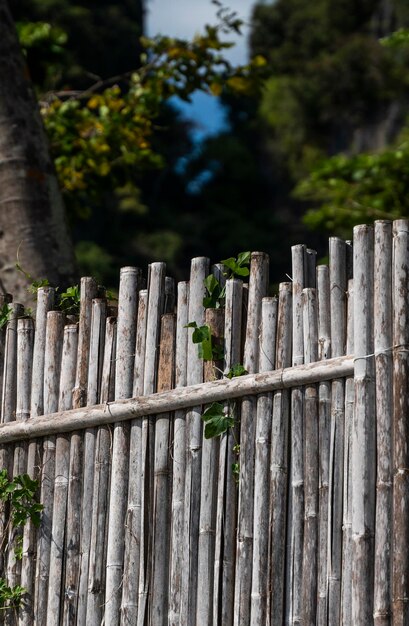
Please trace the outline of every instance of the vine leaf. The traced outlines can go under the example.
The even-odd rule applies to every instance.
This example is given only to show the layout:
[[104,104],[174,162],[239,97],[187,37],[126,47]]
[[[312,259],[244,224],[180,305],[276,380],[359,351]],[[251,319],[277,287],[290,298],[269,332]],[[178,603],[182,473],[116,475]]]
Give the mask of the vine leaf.
[[208,295],[203,298],[203,306],[206,308],[219,308],[223,305],[224,291],[219,282],[213,274],[209,274],[204,281],[204,284],[206,288]]
[[204,325],[199,327],[196,322],[191,322],[185,327],[194,329],[192,336],[193,343],[198,344],[198,354],[199,358],[204,360],[209,361],[213,360],[212,337],[211,334],[211,330],[208,325]]
[[251,255],[251,251],[246,251],[238,254],[237,258],[233,257],[226,259],[220,262],[231,271],[231,276],[249,276],[249,266]]
[[206,439],[217,437],[225,432],[234,425],[234,419],[230,415],[225,413],[224,406],[218,402],[214,402],[205,410],[201,417],[205,424],[204,434]]
[[248,374],[248,372],[242,364],[234,364],[230,369],[226,375],[227,378],[231,379],[235,377],[239,377]]

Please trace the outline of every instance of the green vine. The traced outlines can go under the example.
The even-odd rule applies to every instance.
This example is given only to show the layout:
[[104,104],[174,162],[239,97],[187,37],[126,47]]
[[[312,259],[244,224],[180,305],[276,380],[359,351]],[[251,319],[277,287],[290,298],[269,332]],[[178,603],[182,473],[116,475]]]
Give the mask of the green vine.
[[[220,436],[230,429],[234,438],[234,427],[236,423],[235,413],[236,409],[236,402],[230,401],[225,403],[214,402],[206,408],[201,417],[204,423],[204,437],[208,439]],[[223,347],[217,344],[212,334],[210,326],[206,324],[200,326],[194,321],[187,324],[186,328],[193,328],[192,341],[198,345],[198,357],[206,361],[219,361],[223,359],[224,353]],[[217,309],[225,307],[225,288],[214,275],[210,274],[204,281],[206,293],[203,299],[203,307]],[[251,253],[248,251],[239,253],[237,257],[231,257],[220,262],[224,267],[223,275],[227,279],[238,277],[242,278],[249,275],[249,268]],[[224,377],[230,379],[244,375],[248,373],[244,366],[239,363],[234,365],[226,372],[222,372]],[[238,480],[240,467],[238,460],[240,452],[240,445],[236,440],[233,451],[237,459],[232,465],[233,476]]]
[[[38,489],[38,481],[31,479],[29,475],[25,474],[18,475],[11,479],[8,476],[7,470],[0,470],[0,499],[4,504],[4,514],[8,515],[0,545],[0,549],[4,553],[9,546],[9,541],[13,541],[15,558],[21,561],[23,554],[23,538],[20,530],[29,519],[37,528],[40,523],[40,516],[43,506],[36,501],[36,493]],[[22,604],[24,595],[27,591],[21,585],[9,586],[5,577],[0,577],[0,610],[17,610]]]

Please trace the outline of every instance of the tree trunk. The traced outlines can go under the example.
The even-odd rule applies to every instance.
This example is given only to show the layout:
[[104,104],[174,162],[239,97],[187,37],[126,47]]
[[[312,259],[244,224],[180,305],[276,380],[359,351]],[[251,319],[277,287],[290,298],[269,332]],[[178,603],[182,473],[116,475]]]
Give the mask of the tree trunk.
[[64,213],[64,208],[37,103],[25,66],[14,25],[6,0],[0,0],[0,56],[2,63],[0,78],[0,291],[12,292],[16,300],[25,303],[31,299],[26,290],[29,281],[15,266],[18,251],[21,265],[34,279],[48,278],[52,285],[65,285],[75,280],[75,266],[73,250]]

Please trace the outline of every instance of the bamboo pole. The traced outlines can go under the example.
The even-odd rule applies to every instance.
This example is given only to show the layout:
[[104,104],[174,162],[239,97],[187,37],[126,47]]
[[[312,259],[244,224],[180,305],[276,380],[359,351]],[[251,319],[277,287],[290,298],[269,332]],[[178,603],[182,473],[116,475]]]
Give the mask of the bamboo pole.
[[375,475],[376,469],[374,407],[375,398],[374,379],[373,334],[373,227],[365,225],[354,227],[354,274],[355,296],[354,301],[355,403],[352,444],[352,529],[354,570],[352,580],[352,624],[370,624],[373,619],[373,563],[375,499]]
[[[55,290],[50,287],[44,287],[37,290],[37,304],[36,308],[31,390],[31,407],[30,412],[31,418],[43,414],[44,361],[45,355],[45,345],[47,314],[53,305]],[[23,552],[21,574],[21,584],[27,591],[25,598],[24,608],[20,610],[19,621],[19,626],[24,626],[34,618],[34,591],[36,538],[37,530],[29,519],[23,528]],[[27,472],[31,478],[37,478],[39,474],[40,458],[40,443],[34,440],[29,442],[27,458]]]
[[[86,622],[87,626],[96,626],[102,623],[104,610],[105,580],[106,550],[106,534],[111,456],[112,433],[110,426],[101,426],[97,431],[95,446],[95,467],[92,502],[93,501],[91,528],[89,577]],[[114,388],[117,317],[108,317],[106,320],[104,350],[101,378],[100,393],[100,402],[108,402],[114,398]]]
[[[239,439],[239,404],[235,403],[235,426],[221,436],[220,442],[216,526],[214,581],[214,597],[213,624],[223,623],[229,626],[233,625],[236,539],[238,490],[236,476],[232,470],[237,458],[236,445]],[[226,282],[225,315],[225,371],[242,361],[242,312],[243,284],[241,280],[229,278]]]
[[[270,624],[284,624],[285,607],[286,553],[287,497],[288,493],[289,459],[290,396],[288,390],[280,389],[273,394],[273,402],[271,444],[270,477],[270,543],[269,547],[270,561],[270,568],[269,577],[270,581],[269,608]],[[279,290],[276,348],[275,355],[275,367],[278,372],[291,365],[292,319],[292,283],[280,283]]]
[[55,296],[55,289],[51,287],[40,287],[37,292],[37,301],[35,321],[35,330],[33,360],[33,366],[31,392],[31,417],[44,414],[44,370],[45,348],[47,317],[47,313],[53,308]]
[[[319,430],[318,397],[316,384],[305,388],[304,408],[305,426],[305,463],[304,467],[305,483],[305,512],[302,585],[302,617],[304,626],[315,626],[317,611],[317,570],[318,540],[318,507],[319,463]],[[303,310],[304,363],[310,363],[318,361],[318,318],[316,289],[308,288],[303,290],[302,298]]]
[[[287,559],[288,567],[286,607],[288,624],[298,624],[301,619],[302,609],[302,586],[304,511],[304,453],[303,448],[304,436],[303,413],[303,389],[294,387],[291,392],[290,457],[290,481],[288,527],[288,552]],[[306,250],[304,245],[296,245],[291,247],[292,257],[293,321],[292,328],[293,337],[292,344],[292,361],[293,367],[302,364],[304,359],[302,308],[301,296],[308,276],[308,269],[306,265]]]
[[[183,551],[185,474],[186,454],[186,411],[180,410],[175,412],[174,417],[173,446],[172,494],[171,511],[171,537],[169,611],[169,626],[175,626],[179,625],[180,611],[181,587]],[[175,378],[175,387],[185,387],[187,378],[187,347],[188,331],[186,327],[188,319],[189,282],[179,282],[178,287],[176,333]]]
[[[67,505],[70,453],[70,438],[66,433],[56,437],[55,472],[55,480],[52,525],[52,540],[50,550],[50,559],[48,589],[47,624],[56,625],[60,623],[60,612],[63,602],[63,568],[65,533],[65,525]],[[75,382],[76,364],[78,344],[78,327],[74,323],[64,327],[58,407],[59,411],[72,409],[72,392]]]
[[[235,589],[235,611],[234,622],[235,626],[243,626],[249,623],[251,598],[251,572],[253,548],[254,471],[255,437],[255,425],[253,417],[256,411],[256,397],[242,399],[241,408],[240,464],[239,493],[238,526]],[[261,308],[262,298],[266,296],[268,285],[268,255],[258,252],[253,252],[251,256],[249,283],[249,292],[247,312],[246,337],[244,347],[244,368],[251,373],[258,371],[259,361],[259,337],[261,318]]]
[[[194,623],[196,614],[197,569],[196,571],[198,547],[200,493],[201,446],[202,440],[201,408],[200,403],[186,413],[186,455],[184,518],[184,532],[185,540],[182,568],[180,626],[189,626]],[[203,299],[205,295],[204,281],[209,271],[209,260],[203,256],[192,259],[190,276],[189,297],[189,322],[196,322],[199,327],[204,323]],[[197,346],[192,341],[192,329],[188,329],[187,360],[187,385],[203,382],[203,362],[198,356]]]
[[[25,420],[30,417],[30,398],[31,388],[32,366],[34,331],[34,324],[32,318],[23,318],[17,320],[17,378],[16,401],[16,421]],[[16,476],[27,472],[27,453],[28,449],[26,443],[16,444],[14,451],[14,458],[13,475]]]
[[3,370],[3,388],[1,414],[1,424],[16,420],[16,404],[17,382],[17,319],[22,316],[25,308],[20,304],[14,303],[10,304],[10,316],[6,327],[5,350],[5,356]]
[[392,504],[392,418],[393,396],[392,354],[391,347],[393,343],[392,304],[392,223],[388,221],[375,221],[374,273],[374,340],[376,377],[377,457],[376,506],[374,585],[374,626],[391,626],[391,573],[390,562],[391,558]]
[[[124,570],[126,574],[123,581],[123,587],[121,613],[121,624],[135,624],[137,620],[138,604],[141,533],[141,484],[142,468],[141,464],[142,440],[142,417],[131,422],[130,442],[129,479],[127,512],[126,516],[125,537]],[[139,290],[135,351],[133,395],[141,395],[143,391],[146,344],[147,310],[148,298],[148,290]]]
[[[328,546],[328,511],[329,505],[328,500],[329,478],[329,450],[331,415],[331,382],[325,381],[319,384],[318,398],[319,412],[319,530],[318,565],[317,626],[327,626],[328,604],[327,566]],[[330,282],[328,265],[317,266],[318,323],[318,335],[319,339],[318,352],[318,359],[323,361],[331,357],[330,303]]]
[[[331,387],[331,400],[332,404],[331,415],[330,447],[329,486],[328,537],[328,618],[330,623],[338,625],[340,617],[342,554],[343,484],[344,430],[345,408],[345,384],[343,380],[333,380]],[[345,354],[346,340],[346,295],[347,291],[346,276],[346,246],[344,241],[338,238],[331,237],[329,241],[330,274],[331,352],[332,356],[337,357]]]
[[16,422],[0,425],[0,444],[36,437],[75,431],[91,425],[98,426],[118,421],[127,421],[138,417],[185,409],[204,404],[255,395],[281,389],[287,389],[350,376],[353,372],[354,357],[350,355],[308,365],[287,368],[277,371],[248,375],[230,380],[226,379],[175,389],[171,391],[159,393],[87,407],[34,418],[21,423]]
[[[81,538],[81,513],[83,468],[84,464],[83,453],[83,437],[81,432],[74,432],[70,439],[70,463],[67,504],[67,515],[65,544],[64,595],[63,621],[76,620],[78,605],[79,583],[81,564],[80,542]],[[80,285],[80,307],[78,337],[78,346],[75,385],[73,392],[73,405],[74,409],[86,406],[86,401],[92,310],[92,300],[97,296],[98,288],[95,280],[90,277],[82,277]]]
[[[41,517],[41,524],[37,541],[36,568],[36,581],[34,603],[34,611],[35,617],[39,624],[47,624],[47,604],[51,545],[52,539],[52,527],[55,473],[55,456],[56,438],[54,434],[43,439],[43,451],[41,473],[41,502],[43,506]],[[58,411],[58,404],[63,338],[65,315],[60,311],[48,311],[47,318],[44,366],[44,409],[46,415]]]
[[175,309],[176,297],[176,292],[175,281],[172,277],[166,276],[165,279],[164,293],[165,293],[164,297],[163,310],[164,313],[174,313]]
[[[213,611],[215,542],[216,524],[217,488],[219,450],[219,438],[206,439],[203,434],[202,451],[201,484],[200,503],[197,578],[198,582],[197,597],[196,623],[210,626],[212,623]],[[205,322],[211,330],[212,337],[216,346],[223,347],[224,322],[224,309],[205,309]],[[220,378],[223,362],[217,361],[204,362],[204,381],[210,381]]]
[[[124,527],[127,501],[129,460],[129,424],[115,423],[113,433],[111,479],[107,548],[105,604],[105,622],[112,625],[119,624],[122,589],[122,573],[124,553]],[[121,268],[118,304],[118,315],[116,360],[115,399],[131,397],[133,386],[133,373],[138,296],[141,280],[141,270],[131,267]]]
[[[81,523],[81,537],[80,542],[81,564],[79,583],[77,618],[77,623],[87,623],[87,611],[91,532],[93,509],[98,503],[93,504],[93,490],[95,462],[96,429],[89,428],[84,431],[84,452]],[[87,388],[87,406],[95,405],[99,400],[99,391],[101,379],[104,348],[107,307],[105,298],[92,299],[91,312],[90,335]]]
[[[254,534],[252,587],[251,594],[251,622],[255,624],[265,624],[267,616],[268,588],[269,583],[268,570],[269,527],[270,475],[271,436],[273,397],[271,393],[257,396],[257,405],[255,443],[254,496]],[[268,371],[275,368],[275,357],[277,314],[277,298],[269,298],[265,297],[262,301],[259,356],[259,372]]]
[[[153,522],[152,571],[150,611],[151,624],[167,626],[168,622],[169,591],[168,587],[169,577],[170,504],[170,489],[171,485],[170,466],[170,450],[172,435],[171,416],[168,412],[157,417],[155,423],[155,439],[153,502]],[[169,313],[162,316],[161,324],[157,387],[158,391],[171,390],[174,386],[175,364],[175,341],[176,319],[174,313]]]
[[[341,601],[341,626],[350,626],[352,618],[351,606],[352,578],[353,574],[352,535],[352,465],[351,461],[352,455],[352,441],[355,387],[354,378],[351,376],[345,380],[345,419],[344,452],[344,473],[343,520],[343,543]],[[349,279],[348,285],[347,328],[347,353],[353,353],[354,349],[354,303],[353,280]]]
[[406,626],[409,621],[409,604],[407,600],[409,583],[409,518],[408,483],[409,451],[408,447],[409,429],[409,352],[408,348],[409,340],[409,295],[408,284],[409,262],[409,224],[407,220],[396,220],[393,224],[393,295],[393,459],[393,532],[392,561],[392,596],[393,626]]
[[[4,372],[5,348],[5,333],[6,329],[4,325],[4,327],[0,329],[0,380],[2,385]],[[0,294],[0,307],[3,307],[4,305],[8,305],[12,302],[13,298],[11,294]]]
[[[30,400],[32,368],[32,360],[34,329],[33,320],[29,318],[17,320],[17,379],[16,402],[16,421],[26,420],[30,415]],[[21,583],[21,561],[17,559],[15,553],[16,541],[23,541],[23,528],[11,528],[9,532],[7,575],[7,579],[9,586],[13,587]],[[14,451],[13,477],[26,473],[27,463],[27,442],[20,442],[15,445]],[[6,611],[6,623],[16,623],[15,617],[10,611]]]
[[[153,509],[152,505],[153,483],[154,451],[155,429],[153,417],[144,417],[142,422],[141,443],[141,535],[140,558],[139,565],[138,626],[143,626],[148,614],[148,605],[152,572],[152,531]],[[158,354],[160,338],[160,321],[164,306],[165,274],[166,268],[164,263],[152,263],[149,267],[148,294],[146,329],[146,337],[143,390],[144,396],[154,393],[156,389],[157,379]]]

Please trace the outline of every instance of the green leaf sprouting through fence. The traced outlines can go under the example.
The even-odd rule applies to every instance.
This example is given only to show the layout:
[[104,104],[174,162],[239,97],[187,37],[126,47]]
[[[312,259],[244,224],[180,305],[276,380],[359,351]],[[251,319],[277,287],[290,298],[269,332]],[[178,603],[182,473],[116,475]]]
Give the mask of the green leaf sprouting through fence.
[[238,253],[237,258],[231,257],[220,262],[231,271],[231,277],[235,276],[239,276],[243,277],[249,275],[249,267],[251,252],[249,251]]
[[199,327],[196,322],[191,322],[186,325],[187,328],[193,328],[194,330],[192,335],[192,339],[193,343],[198,344],[198,354],[199,358],[208,361],[215,360],[212,344],[212,339],[211,330],[208,325],[204,325]]
[[205,424],[204,434],[206,439],[212,438],[221,435],[234,425],[234,419],[225,409],[223,405],[217,402],[214,402],[205,410],[201,417]]

